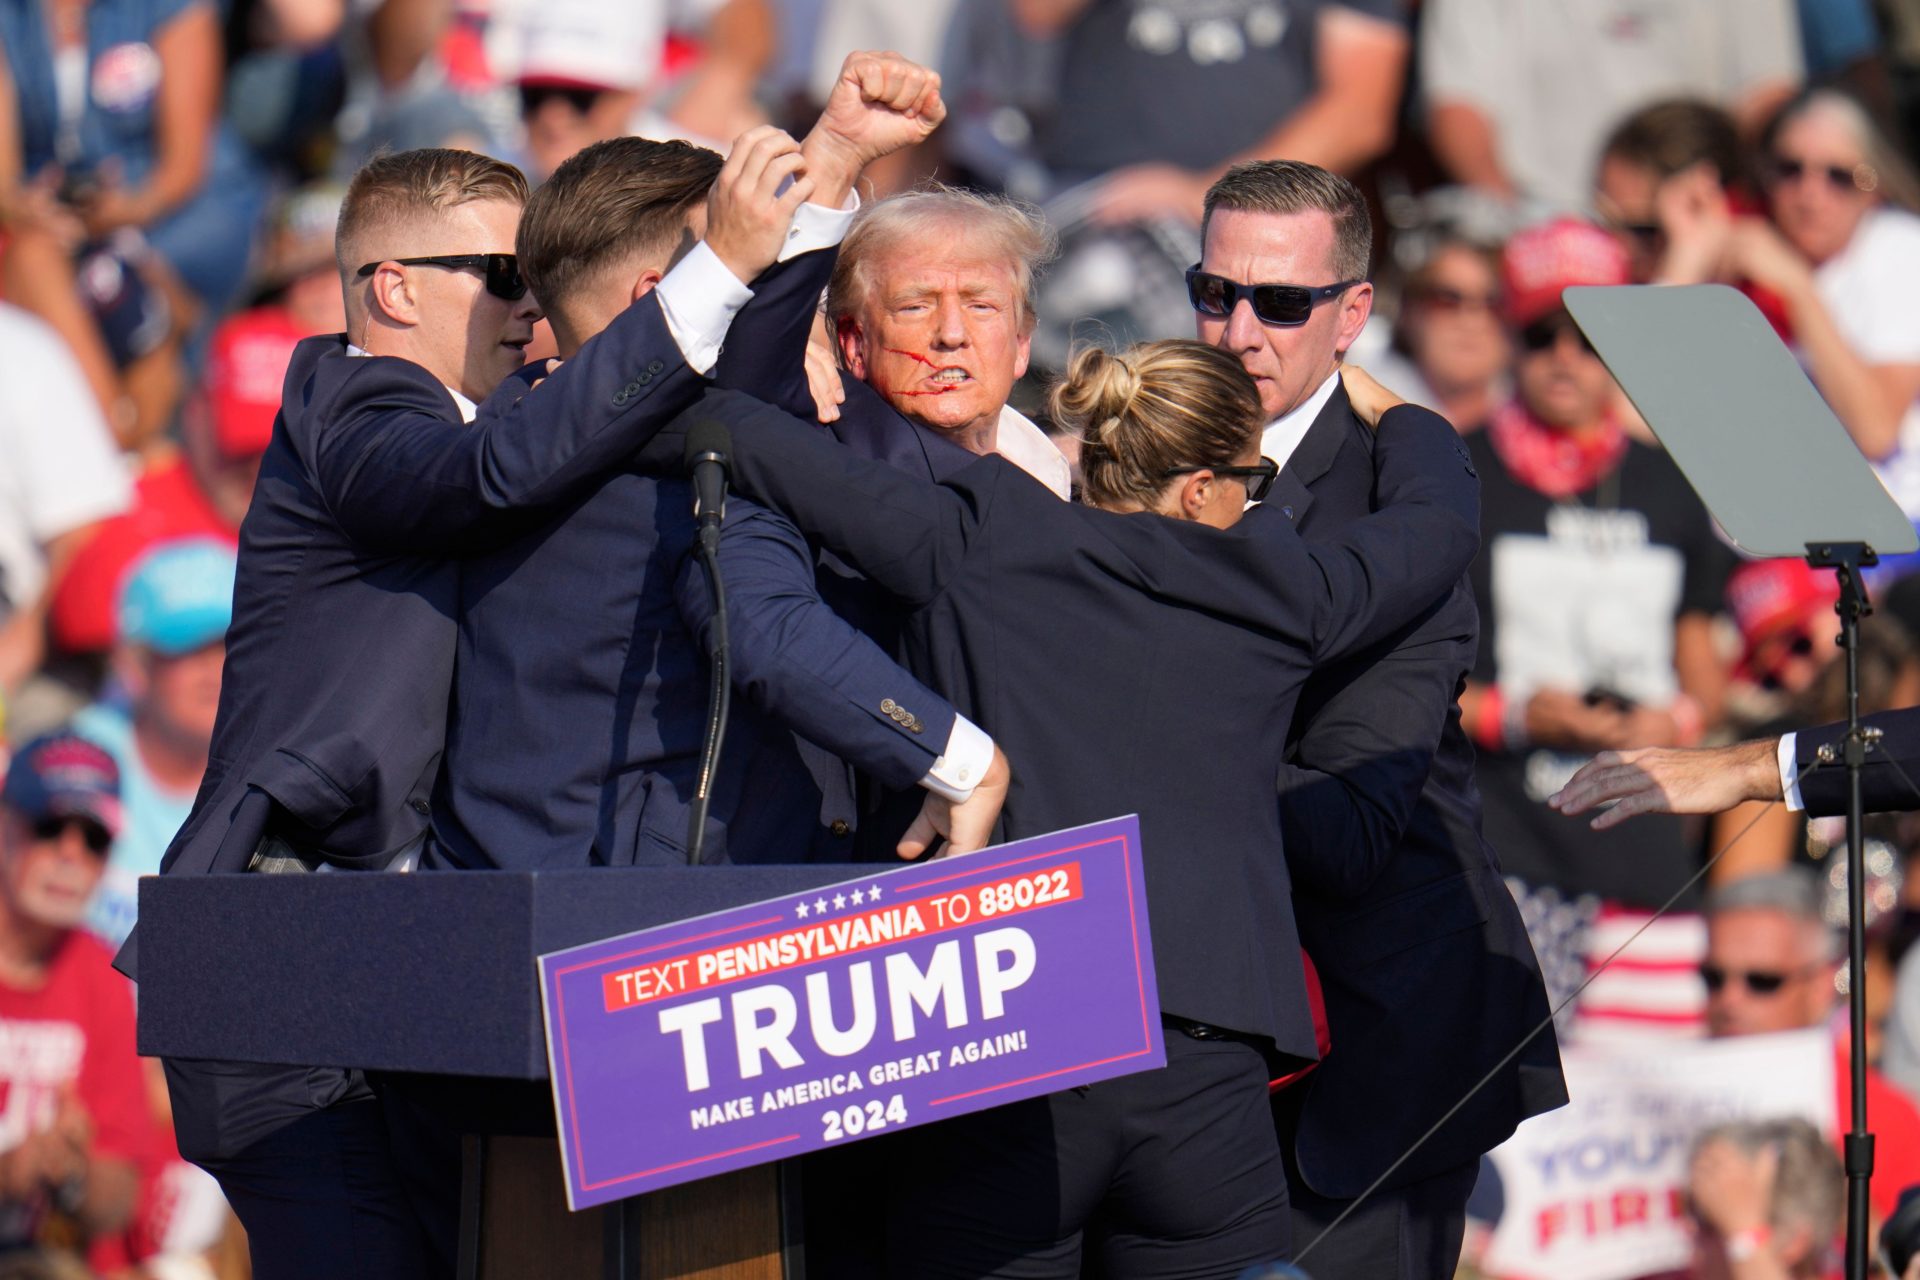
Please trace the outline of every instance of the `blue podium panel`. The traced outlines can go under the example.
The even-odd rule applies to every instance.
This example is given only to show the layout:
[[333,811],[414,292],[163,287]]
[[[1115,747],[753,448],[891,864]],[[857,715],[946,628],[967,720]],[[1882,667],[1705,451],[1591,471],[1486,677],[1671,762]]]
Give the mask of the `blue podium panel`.
[[536,962],[539,954],[869,874],[873,868],[851,864],[598,869],[545,872],[439,872],[408,874],[152,876],[140,882],[138,1048],[148,1055],[528,1080],[548,1077]]

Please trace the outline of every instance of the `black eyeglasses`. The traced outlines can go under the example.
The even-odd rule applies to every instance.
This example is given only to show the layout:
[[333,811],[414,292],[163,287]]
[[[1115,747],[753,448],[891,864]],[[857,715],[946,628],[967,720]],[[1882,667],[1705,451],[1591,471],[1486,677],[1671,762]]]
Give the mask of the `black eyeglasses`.
[[433,266],[456,270],[477,270],[483,273],[486,291],[506,301],[519,301],[527,292],[527,285],[520,271],[516,255],[499,253],[485,254],[441,255],[385,259],[363,265],[357,272],[356,278],[366,279],[386,261],[403,266]]
[[1810,172],[1824,177],[1828,185],[1836,191],[1870,193],[1878,186],[1878,173],[1869,165],[1863,163],[1850,167],[1834,165],[1812,165],[1800,159],[1777,156],[1772,161],[1773,172],[1776,180],[1783,183],[1798,182]]
[[1709,992],[1719,992],[1731,981],[1738,980],[1754,995],[1769,996],[1779,993],[1788,981],[1804,978],[1818,972],[1823,966],[1819,964],[1809,965],[1794,971],[1731,970],[1709,963],[1703,963],[1698,971]]
[[1519,339],[1522,347],[1528,354],[1536,354],[1553,349],[1563,334],[1570,334],[1586,354],[1595,355],[1595,350],[1582,331],[1565,314],[1548,316],[1528,324],[1520,330]]
[[95,821],[75,816],[50,816],[38,820],[32,824],[32,834],[35,841],[52,843],[60,840],[67,828],[73,826],[80,830],[90,851],[98,855],[105,855],[112,846],[112,835]]
[[1256,465],[1240,466],[1186,465],[1168,469],[1162,473],[1162,479],[1205,471],[1215,475],[1240,478],[1246,486],[1250,503],[1263,501],[1277,476],[1278,465],[1273,459],[1262,457]]
[[1262,323],[1278,327],[1296,327],[1306,323],[1315,307],[1364,281],[1350,280],[1326,286],[1312,287],[1287,284],[1242,284],[1202,270],[1197,264],[1186,271],[1185,276],[1191,307],[1199,314],[1228,318],[1243,297],[1250,302],[1255,315]]

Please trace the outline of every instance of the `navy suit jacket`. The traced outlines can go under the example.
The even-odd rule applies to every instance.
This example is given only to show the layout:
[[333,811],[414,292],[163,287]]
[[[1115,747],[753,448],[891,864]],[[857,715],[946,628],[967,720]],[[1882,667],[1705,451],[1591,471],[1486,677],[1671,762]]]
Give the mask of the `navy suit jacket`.
[[[1861,774],[1864,808],[1866,812],[1920,810],[1920,707],[1864,715],[1862,723],[1882,730],[1882,739],[1866,758]],[[1845,721],[1797,732],[1795,744],[1796,768],[1806,811],[1812,816],[1845,816],[1848,803],[1847,773],[1839,755],[1845,743]],[[1818,752],[1828,746],[1835,752],[1834,763],[1821,763]]]
[[[686,865],[688,817],[707,717],[710,589],[696,556],[691,486],[683,480],[622,473],[500,551],[469,558],[463,567],[459,647],[445,758],[434,822],[436,864],[523,869],[591,865]],[[820,791],[800,762],[795,733],[895,786],[910,787],[926,774],[947,743],[955,712],[820,601],[810,547],[785,518],[738,497],[729,500],[718,549],[730,618],[732,678],[736,691],[708,818],[705,862],[801,861],[821,855]]]
[[510,378],[465,425],[449,392],[420,366],[397,358],[348,356],[342,336],[309,339],[297,346],[286,377],[283,402],[241,532],[233,616],[208,768],[189,817],[166,854],[163,872],[182,874],[241,871],[269,829],[301,849],[344,867],[379,866],[425,833],[443,738],[455,645],[456,555],[506,535],[524,513],[567,499],[627,462],[641,443],[698,394],[704,383],[684,362],[655,299],[642,299],[535,391]]
[[[1301,934],[1322,981],[1332,1048],[1307,1080],[1295,1142],[1297,1164],[1309,1185],[1324,1196],[1354,1197],[1374,1181],[1548,1015],[1547,995],[1522,919],[1502,879],[1498,859],[1483,837],[1471,746],[1461,727],[1457,699],[1475,657],[1479,614],[1464,578],[1409,625],[1362,652],[1313,674],[1300,698],[1280,779],[1281,810]],[[1353,414],[1339,387],[1293,453],[1266,500],[1310,540],[1334,536],[1374,510],[1374,435]],[[1508,1136],[1521,1119],[1566,1102],[1555,1038],[1549,1027],[1393,1175],[1396,1186],[1476,1159]]]
[[[1296,696],[1312,664],[1377,641],[1463,572],[1478,544],[1476,479],[1458,456],[1450,427],[1422,409],[1396,409],[1382,428],[1379,484],[1386,509],[1321,547],[1308,547],[1278,513],[1256,509],[1230,531],[1143,515],[1121,515],[1067,503],[1002,458],[980,458],[942,485],[924,482],[840,448],[789,416],[743,396],[718,392],[681,420],[713,414],[732,427],[737,487],[783,512],[911,608],[905,639],[909,667],[992,733],[1011,759],[1013,780],[997,833],[1008,840],[1138,812],[1161,1003],[1167,1013],[1269,1039],[1281,1053],[1309,1058],[1316,1053],[1273,786]],[[643,455],[669,468],[677,458],[677,429],[661,435]]]

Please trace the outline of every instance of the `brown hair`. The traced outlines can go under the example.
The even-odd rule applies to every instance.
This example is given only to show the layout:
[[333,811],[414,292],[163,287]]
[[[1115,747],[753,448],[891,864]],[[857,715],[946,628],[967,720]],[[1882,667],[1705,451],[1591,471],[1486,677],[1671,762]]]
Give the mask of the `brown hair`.
[[1724,185],[1742,186],[1749,177],[1747,154],[1736,123],[1727,112],[1704,100],[1681,98],[1657,102],[1632,113],[1615,127],[1602,149],[1602,158],[1618,159],[1649,170],[1661,180],[1684,171],[1701,162],[1709,163]]
[[424,148],[400,152],[377,154],[354,174],[342,203],[336,226],[335,257],[344,282],[363,263],[351,260],[358,255],[357,243],[370,229],[389,222],[439,214],[444,210],[477,201],[496,200],[525,205],[529,188],[522,172],[510,164],[475,152],[444,148]]
[[1180,466],[1233,466],[1259,436],[1265,420],[1257,388],[1237,358],[1214,347],[1189,340],[1164,340],[1139,344],[1117,355],[1090,346],[1072,356],[1067,374],[1050,390],[1049,412],[1055,425],[1081,438],[1080,464],[1084,496],[1093,505],[1107,508],[1156,507],[1167,484],[1166,471]]
[[591,145],[561,164],[528,202],[516,239],[521,268],[539,303],[549,310],[564,307],[568,298],[598,270],[643,252],[658,252],[664,259],[683,236],[689,211],[706,199],[724,161],[716,152],[681,141],[664,142],[625,136]]
[[1348,179],[1318,166],[1295,160],[1263,160],[1235,164],[1207,190],[1203,204],[1202,241],[1217,209],[1290,215],[1311,211],[1325,212],[1332,218],[1335,239],[1332,269],[1337,280],[1364,280],[1370,268],[1373,242],[1371,217],[1360,191]]
[[881,200],[860,210],[843,240],[826,295],[825,311],[832,326],[858,313],[867,303],[874,259],[901,244],[913,244],[932,254],[928,246],[953,240],[956,227],[964,239],[990,239],[995,252],[1003,255],[1015,271],[1015,290],[1021,310],[1021,332],[1030,332],[1034,324],[1033,284],[1035,276],[1057,253],[1057,237],[1037,209],[1009,198],[936,184]]

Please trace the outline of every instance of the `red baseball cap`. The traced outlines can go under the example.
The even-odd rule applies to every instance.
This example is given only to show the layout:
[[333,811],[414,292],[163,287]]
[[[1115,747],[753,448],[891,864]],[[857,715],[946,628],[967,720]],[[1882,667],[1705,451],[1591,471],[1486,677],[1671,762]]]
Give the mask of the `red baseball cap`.
[[1505,314],[1509,323],[1518,329],[1563,307],[1562,290],[1575,285],[1620,285],[1632,282],[1628,255],[1616,238],[1598,227],[1575,218],[1563,217],[1519,232],[1508,241],[1502,253],[1502,279]]
[[281,401],[283,381],[294,347],[305,335],[286,312],[270,305],[232,316],[217,329],[210,343],[204,380],[214,444],[223,455],[235,459],[257,456],[266,450]]

